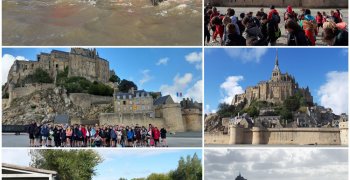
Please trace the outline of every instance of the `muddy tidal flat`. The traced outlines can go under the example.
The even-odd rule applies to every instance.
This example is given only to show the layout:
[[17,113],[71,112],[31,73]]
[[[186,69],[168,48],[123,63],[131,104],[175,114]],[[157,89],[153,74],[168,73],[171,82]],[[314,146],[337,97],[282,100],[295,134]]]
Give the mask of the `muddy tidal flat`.
[[147,45],[202,45],[202,16],[201,14],[202,0],[168,0],[163,2],[156,6],[152,5],[151,0],[3,0],[3,22],[2,26],[3,30],[3,45],[8,46],[16,45],[19,46],[57,46],[61,45],[68,46],[83,45],[88,46],[105,45],[115,46],[128,45],[132,46]]

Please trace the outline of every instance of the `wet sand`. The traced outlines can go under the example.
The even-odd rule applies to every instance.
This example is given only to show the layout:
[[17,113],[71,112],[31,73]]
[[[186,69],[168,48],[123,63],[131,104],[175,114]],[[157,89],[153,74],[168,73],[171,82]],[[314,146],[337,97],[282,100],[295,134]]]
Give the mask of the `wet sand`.
[[[286,31],[284,27],[283,16],[284,11],[285,13],[285,9],[279,8],[277,8],[277,10],[280,14],[281,15],[282,14],[281,18],[281,22],[279,25],[282,35],[277,41],[277,45],[280,46],[286,46],[287,42],[287,35]],[[260,11],[260,7],[252,8],[238,8],[230,7],[232,8],[236,11],[235,15],[239,17],[239,14],[242,13],[253,12],[254,16],[259,9]],[[320,28],[320,31],[317,36],[316,43],[317,46],[325,46],[325,43],[323,43],[321,38],[322,32],[322,28]],[[322,12],[324,11],[329,15],[331,10],[334,10],[332,9],[311,9],[311,12],[314,17],[317,12],[318,11]],[[342,9],[341,12],[343,15],[344,21],[348,22],[348,10],[346,9]],[[220,12],[221,13],[225,13],[228,7],[219,7],[217,8]],[[211,43],[211,41],[208,45],[207,43],[206,46],[219,46],[219,43]],[[269,8],[268,7],[264,7],[264,11],[266,14],[269,10]],[[300,8],[295,8],[293,9],[297,14],[301,8]],[[219,38],[216,39],[219,41]]]
[[105,45],[113,45],[117,46],[124,45],[201,45],[202,39],[202,20],[201,10],[202,4],[200,0],[168,0],[163,2],[157,6],[152,6],[151,0],[32,0],[28,1],[18,0],[3,0],[3,45],[9,46],[14,45],[36,46],[37,45],[50,45],[54,46],[61,45],[67,46],[84,45],[88,46]]

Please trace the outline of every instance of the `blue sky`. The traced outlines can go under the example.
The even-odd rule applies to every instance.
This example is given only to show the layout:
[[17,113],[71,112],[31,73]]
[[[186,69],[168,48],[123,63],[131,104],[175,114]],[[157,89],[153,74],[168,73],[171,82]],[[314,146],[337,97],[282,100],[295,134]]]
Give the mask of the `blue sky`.
[[[314,102],[326,106],[331,107],[335,112],[347,111],[347,91],[348,53],[347,49],[325,48],[279,48],[278,53],[280,70],[284,73],[288,73],[295,76],[296,80],[302,88],[308,86],[314,98]],[[225,99],[231,99],[233,95],[243,91],[246,87],[255,85],[262,80],[269,80],[274,66],[276,54],[276,49],[271,49],[258,48],[252,49],[248,48],[246,49],[228,48],[224,49],[212,48],[210,49],[205,49],[205,103],[207,112],[211,112],[215,111],[219,103]],[[226,82],[225,87],[220,86]]]
[[[110,68],[114,70],[121,79],[126,79],[134,81],[140,89],[143,89],[151,91],[162,91],[163,95],[170,94],[175,96],[177,92],[182,92],[184,96],[191,97],[198,101],[202,102],[201,98],[202,94],[202,73],[201,69],[202,65],[202,56],[200,48],[146,48],[98,48],[97,50],[99,53],[100,57],[107,59],[110,63]],[[35,60],[38,53],[43,52],[49,52],[53,49],[51,49],[18,48],[10,49],[5,48],[3,51],[3,68],[3,77],[7,77],[8,70],[12,64],[14,59],[22,59]],[[54,48],[54,49],[66,51],[71,51],[67,48],[63,49],[59,48]]]
[[[179,157],[185,157],[188,155],[192,156],[195,152],[201,160],[202,158],[202,149],[188,149],[184,150],[176,149],[98,149],[97,152],[101,155],[104,160],[101,164],[97,166],[96,170],[97,174],[92,180],[103,180],[107,179],[112,180],[118,180],[121,176],[128,179],[140,177],[146,177],[152,173],[166,173],[177,168]],[[25,149],[2,149],[2,161],[5,163],[15,164],[17,165],[28,166],[30,161],[30,157],[28,155],[29,150]]]
[[188,155],[192,155],[197,152],[198,157],[202,158],[202,150],[184,150],[168,149],[158,150],[150,149],[146,150],[140,149],[123,149],[120,151],[115,151],[101,150],[97,151],[104,155],[105,160],[102,164],[97,167],[97,170],[99,175],[94,178],[94,180],[114,179],[116,180],[120,178],[120,177],[124,177],[129,179],[133,178],[146,177],[152,173],[166,173],[177,168],[179,157],[185,157]]

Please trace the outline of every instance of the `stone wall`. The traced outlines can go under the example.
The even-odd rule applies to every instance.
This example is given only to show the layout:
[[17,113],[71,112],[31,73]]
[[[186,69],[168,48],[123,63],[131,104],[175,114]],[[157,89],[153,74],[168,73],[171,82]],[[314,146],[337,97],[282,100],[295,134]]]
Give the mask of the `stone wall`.
[[277,7],[286,7],[289,5],[293,7],[324,8],[347,8],[348,6],[348,0],[205,0],[205,4],[209,2],[216,6],[220,6],[241,7],[267,7],[271,5],[275,5]]
[[12,100],[17,98],[29,95],[35,92],[36,91],[42,90],[51,89],[55,88],[55,84],[51,84],[52,83],[48,84],[26,84],[25,87],[21,87],[10,89],[9,90],[9,102],[10,104]]
[[73,104],[74,104],[83,108],[89,108],[94,104],[111,104],[113,101],[113,97],[109,96],[100,96],[83,93],[70,93],[69,98]]
[[160,117],[164,118],[165,122],[165,124],[169,127],[168,129],[173,131],[177,131],[181,132],[186,131],[185,125],[182,116],[181,108],[180,104],[175,103],[173,104],[168,104],[160,106],[160,109],[162,116]]
[[204,136],[204,143],[207,144],[229,144],[229,142],[230,136],[226,134],[221,133],[223,132],[218,132],[216,133],[205,133]]
[[280,128],[282,129],[275,128],[261,129],[257,127],[253,127],[252,129],[236,128],[230,127],[228,135],[206,134],[205,138],[205,144],[221,144],[217,142],[226,142],[224,144],[263,144],[286,145],[311,145],[315,144],[320,145],[347,145],[347,127],[342,130],[335,128]]
[[101,113],[99,117],[100,125],[129,125],[129,126],[138,124],[141,126],[149,127],[147,126],[150,124],[152,124],[160,129],[160,128],[165,127],[169,130],[172,127],[168,127],[165,123],[164,124],[165,120],[161,118],[155,118],[145,117],[141,115],[142,114],[131,116],[133,115],[125,115],[125,114],[122,116],[118,114],[114,113]]
[[348,145],[348,122],[340,122],[339,125],[340,130],[340,134],[341,144],[344,145]]
[[202,131],[202,113],[197,109],[185,109],[182,111],[182,115],[184,120],[186,131]]

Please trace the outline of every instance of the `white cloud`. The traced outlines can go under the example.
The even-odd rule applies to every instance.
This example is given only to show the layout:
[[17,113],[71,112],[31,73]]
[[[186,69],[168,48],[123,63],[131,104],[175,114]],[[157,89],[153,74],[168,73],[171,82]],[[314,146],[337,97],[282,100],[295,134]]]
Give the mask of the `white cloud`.
[[202,102],[203,88],[203,80],[200,80],[196,82],[192,87],[187,90],[187,92],[184,97],[192,98],[193,100],[198,102]]
[[346,48],[342,49],[342,51],[341,52],[343,56],[348,56],[348,49],[347,48],[345,49]]
[[185,56],[186,61],[190,63],[190,64],[194,64],[196,69],[200,70],[202,67],[202,52],[193,52]]
[[165,57],[167,58],[163,58],[159,59],[157,63],[155,64],[158,66],[163,65],[167,65],[167,64],[169,60],[169,58]]
[[326,83],[321,86],[318,90],[318,95],[320,98],[320,104],[323,106],[332,108],[333,112],[336,114],[344,113],[348,113],[348,72],[341,72],[334,71],[326,73],[327,78]]
[[192,64],[193,63],[201,62],[202,60],[202,53],[200,52],[193,52],[185,56],[186,61],[187,61]]
[[139,80],[139,82],[141,86],[145,83],[149,81],[153,78],[149,73],[150,73],[150,70],[148,69],[146,69],[141,72],[143,76],[142,79]]
[[260,62],[262,56],[266,54],[268,49],[266,48],[260,48],[246,49],[230,48],[226,48],[224,49],[227,55],[228,55],[235,60],[238,60],[244,62],[242,63],[253,62]]
[[21,56],[14,57],[13,55],[8,54],[4,54],[2,58],[2,64],[1,62],[2,69],[1,67],[2,73],[2,85],[3,85],[7,82],[8,76],[9,71],[11,67],[15,61],[16,60],[24,60],[28,61],[25,57]]
[[205,107],[204,114],[205,112],[205,114],[216,113],[216,109],[211,109],[210,105],[208,103]]
[[219,101],[223,103],[226,103],[231,104],[232,100],[236,94],[240,94],[245,92],[244,91],[242,87],[238,84],[238,82],[243,80],[244,79],[243,76],[230,76],[226,78],[225,82],[223,82],[220,86],[220,87],[223,91],[223,98]]
[[[161,93],[164,95],[171,95],[175,102],[179,102],[184,98],[192,98],[198,102],[202,102],[203,86],[203,81],[201,80],[195,82],[193,86],[189,87],[191,83],[193,80],[193,76],[191,73],[187,73],[182,76],[178,74],[174,77],[172,85],[162,85],[160,88]],[[178,97],[177,98],[176,93],[183,93],[182,97]]]

